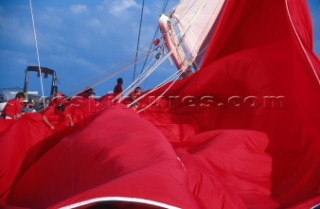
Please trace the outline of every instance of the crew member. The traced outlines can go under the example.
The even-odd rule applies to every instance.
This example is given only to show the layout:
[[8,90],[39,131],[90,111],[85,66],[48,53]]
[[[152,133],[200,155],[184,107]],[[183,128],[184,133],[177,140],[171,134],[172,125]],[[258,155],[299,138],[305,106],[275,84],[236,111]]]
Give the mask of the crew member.
[[114,95],[115,99],[119,94],[121,97],[122,92],[122,88],[123,80],[122,78],[118,78],[117,81],[117,83],[115,87],[114,88]]
[[137,109],[140,104],[140,102],[136,101],[142,94],[142,90],[141,87],[136,87],[134,91],[129,94],[129,101],[131,105],[130,106],[133,110],[137,110]]
[[1,114],[1,118],[8,119],[17,119],[21,117],[22,102],[23,103],[25,99],[25,97],[24,93],[20,92],[16,94],[15,98],[8,101]]
[[68,126],[73,127],[74,125],[73,120],[71,116],[70,111],[66,110],[66,107],[62,104],[60,104],[56,106],[49,106],[45,111],[44,109],[42,119],[45,124],[52,130],[56,129],[59,125],[59,127],[64,127]]
[[51,100],[49,104],[49,106],[56,106],[60,104],[66,105],[67,102],[65,101],[64,97],[60,92],[56,92],[54,96]]

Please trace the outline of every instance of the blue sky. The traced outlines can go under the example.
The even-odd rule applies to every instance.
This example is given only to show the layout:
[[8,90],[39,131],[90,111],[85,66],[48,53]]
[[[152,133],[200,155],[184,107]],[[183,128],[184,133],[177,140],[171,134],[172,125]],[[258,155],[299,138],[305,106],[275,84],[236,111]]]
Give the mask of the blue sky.
[[[71,95],[90,84],[101,81],[106,75],[104,70],[124,59],[129,60],[134,60],[137,42],[142,0],[69,0],[65,1],[47,0],[32,0],[39,50],[41,65],[57,70],[59,91]],[[38,65],[29,4],[29,0],[0,0],[0,63],[1,67],[0,74],[0,88],[13,87],[22,87],[24,80],[24,71],[27,65]],[[157,27],[157,20],[163,8],[163,0],[145,0],[143,21],[140,40],[140,50],[147,49],[151,42]],[[309,5],[313,20],[314,30],[314,43],[316,54],[320,57],[320,0],[308,0]],[[124,87],[128,86],[133,76],[133,66],[126,72],[121,74],[94,87],[97,94],[101,96],[114,88],[116,77],[124,77]],[[177,70],[167,62],[155,72],[153,76],[140,86],[144,89],[150,88]],[[40,90],[40,84],[38,78],[31,74],[30,89]],[[44,80],[45,95],[49,90],[49,82]],[[168,6],[169,10],[177,0],[171,0]],[[138,75],[142,66],[137,66],[136,72]],[[94,76],[95,80],[88,80]]]

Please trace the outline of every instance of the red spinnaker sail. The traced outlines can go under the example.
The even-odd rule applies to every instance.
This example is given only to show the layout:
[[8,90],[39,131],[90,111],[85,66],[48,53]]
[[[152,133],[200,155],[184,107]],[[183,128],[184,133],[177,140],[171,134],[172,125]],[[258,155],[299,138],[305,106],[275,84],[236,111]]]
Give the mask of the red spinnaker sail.
[[[306,0],[227,0],[200,70],[189,77],[176,82],[161,101],[139,114],[127,109],[122,105],[109,106],[93,114],[83,113],[86,117],[80,117],[75,128],[60,128],[55,133],[46,128],[38,114],[28,114],[14,122],[0,120],[0,205],[4,208],[93,208],[98,207],[129,208],[215,208],[289,208],[293,209],[308,208],[320,203],[320,90],[319,79],[320,61],[313,52],[312,31]],[[151,95],[160,95],[166,86]]]

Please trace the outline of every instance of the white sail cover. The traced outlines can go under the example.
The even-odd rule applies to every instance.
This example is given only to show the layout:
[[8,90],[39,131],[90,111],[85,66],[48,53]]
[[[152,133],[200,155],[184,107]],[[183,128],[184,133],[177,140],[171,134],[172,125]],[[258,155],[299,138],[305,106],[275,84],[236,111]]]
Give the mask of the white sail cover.
[[181,0],[177,6],[172,16],[176,23],[180,31],[180,35],[185,35],[183,40],[190,57],[192,61],[196,59],[198,53],[206,39],[216,20],[224,4],[225,0]]

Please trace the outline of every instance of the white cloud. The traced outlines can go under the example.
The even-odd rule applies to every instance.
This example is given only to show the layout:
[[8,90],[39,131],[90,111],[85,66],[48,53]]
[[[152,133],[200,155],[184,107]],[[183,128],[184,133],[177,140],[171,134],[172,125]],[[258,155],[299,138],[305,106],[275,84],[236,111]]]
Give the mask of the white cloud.
[[77,15],[87,12],[88,10],[87,6],[82,4],[77,4],[79,5],[72,5],[70,8],[70,9],[73,14]]
[[90,41],[86,36],[82,35],[78,35],[78,37],[76,39],[76,43],[81,46],[84,47],[90,46],[91,42]]
[[[64,21],[62,15],[65,11],[60,9],[56,9],[51,7],[47,7],[42,11],[37,12],[36,16],[35,14],[35,20],[37,24],[38,22],[40,26],[41,25],[46,25],[51,28],[59,29],[63,24]],[[38,26],[38,24],[36,25],[37,26]],[[48,24],[49,23],[51,24]]]
[[110,0],[105,0],[100,8],[100,9],[103,8],[103,9],[108,11],[111,14],[115,16],[120,16],[124,14],[128,9],[137,7],[138,5],[136,1],[134,0],[118,0],[110,2]]
[[18,42],[16,43],[20,43],[28,45],[33,45],[34,43],[34,38],[32,28],[30,27],[24,22],[15,17],[4,17],[0,16],[0,27],[1,37],[3,38],[7,38],[11,39],[12,37]]
[[16,57],[16,62],[21,65],[23,66],[27,66],[29,64],[27,59],[26,58],[22,58],[18,57],[17,59]]
[[89,27],[96,28],[100,28],[102,25],[101,21],[99,19],[95,18],[92,18],[88,20],[87,23]]

